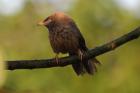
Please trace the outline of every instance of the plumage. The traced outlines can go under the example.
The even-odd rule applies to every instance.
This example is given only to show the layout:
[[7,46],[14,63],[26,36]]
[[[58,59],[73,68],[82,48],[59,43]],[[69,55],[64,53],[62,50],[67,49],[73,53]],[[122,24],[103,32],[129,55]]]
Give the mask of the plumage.
[[[86,46],[85,41],[79,29],[75,23],[70,17],[65,14],[61,12],[57,12],[47,17],[43,22],[39,23],[47,27],[49,32],[49,37],[50,43],[54,52],[57,54],[62,53],[69,53],[70,56],[74,55],[78,55],[80,59],[80,55],[81,56],[84,56],[88,50],[88,48]],[[85,73],[86,72],[90,74],[93,74],[96,70],[96,63],[99,63],[99,61],[94,58],[92,60],[88,60],[84,59],[81,58],[81,60],[75,64],[72,64],[72,66],[77,75],[81,75]]]

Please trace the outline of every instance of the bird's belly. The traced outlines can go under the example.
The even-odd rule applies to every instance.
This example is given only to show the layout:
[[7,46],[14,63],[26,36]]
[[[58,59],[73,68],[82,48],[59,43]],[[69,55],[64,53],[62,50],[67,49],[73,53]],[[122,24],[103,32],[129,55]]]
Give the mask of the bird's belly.
[[66,39],[68,38],[59,39],[61,38],[57,39],[56,40],[56,49],[57,51],[62,53],[66,53],[70,52],[75,51],[77,50],[77,46],[75,46],[74,42],[73,42],[70,40]]
[[50,42],[53,49],[55,53],[61,53],[59,52],[64,53],[70,53],[74,52],[78,50],[78,42],[76,38],[70,34],[69,33],[67,34],[63,35],[65,34],[61,34],[53,35],[53,37],[50,37]]

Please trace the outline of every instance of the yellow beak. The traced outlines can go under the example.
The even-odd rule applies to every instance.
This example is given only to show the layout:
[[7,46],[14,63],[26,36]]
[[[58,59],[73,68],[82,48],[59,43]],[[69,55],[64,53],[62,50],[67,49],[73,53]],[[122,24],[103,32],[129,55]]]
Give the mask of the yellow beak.
[[39,25],[43,25],[44,26],[45,25],[46,26],[53,21],[50,19],[46,20],[48,21],[42,21],[37,24]]
[[43,21],[39,21],[41,22],[37,23],[37,25],[44,26],[44,22]]

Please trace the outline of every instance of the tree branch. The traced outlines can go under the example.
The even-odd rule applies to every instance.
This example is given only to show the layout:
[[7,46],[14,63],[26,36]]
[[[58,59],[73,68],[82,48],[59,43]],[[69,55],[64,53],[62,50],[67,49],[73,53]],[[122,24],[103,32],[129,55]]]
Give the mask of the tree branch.
[[[73,63],[75,63],[79,60],[77,56],[69,56],[71,57],[67,56],[69,57],[63,57],[59,59],[59,63],[57,64],[55,60],[56,59],[48,59],[32,60],[19,60],[11,61],[7,61],[7,68],[8,70],[21,69],[27,69],[42,68],[58,67],[61,67],[69,65]],[[132,31],[127,34],[124,35],[119,38],[112,41],[101,46],[95,48],[88,51],[86,57],[87,59],[91,59],[92,58],[100,55],[113,50],[126,43],[139,37],[140,35],[140,27],[136,28],[136,29]]]

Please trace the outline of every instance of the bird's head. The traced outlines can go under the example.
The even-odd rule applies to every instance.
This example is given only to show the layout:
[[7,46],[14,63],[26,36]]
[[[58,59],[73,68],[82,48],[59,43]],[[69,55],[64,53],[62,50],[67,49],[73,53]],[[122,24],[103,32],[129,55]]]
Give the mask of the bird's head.
[[56,27],[61,26],[70,22],[71,20],[71,18],[62,12],[55,12],[55,13],[49,16],[44,20],[38,23],[38,25],[42,25],[47,27],[49,29],[50,28],[52,28]]

